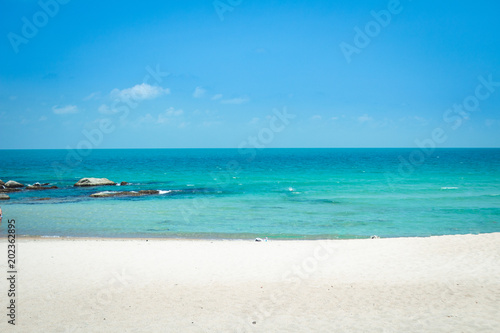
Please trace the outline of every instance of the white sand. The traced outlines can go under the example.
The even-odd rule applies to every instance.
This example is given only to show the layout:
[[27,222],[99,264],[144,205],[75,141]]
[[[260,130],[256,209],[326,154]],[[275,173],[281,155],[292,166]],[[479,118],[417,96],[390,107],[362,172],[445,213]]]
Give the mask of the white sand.
[[[321,241],[270,241],[266,243],[247,241],[171,240],[45,239],[22,238],[17,240],[19,263],[16,332],[500,332],[500,233],[491,234],[421,238]],[[7,307],[7,280],[2,278],[0,288],[2,310]],[[0,332],[15,331],[7,322],[6,309],[2,311]],[[6,275],[6,240],[2,238],[0,246],[2,253],[1,270]]]

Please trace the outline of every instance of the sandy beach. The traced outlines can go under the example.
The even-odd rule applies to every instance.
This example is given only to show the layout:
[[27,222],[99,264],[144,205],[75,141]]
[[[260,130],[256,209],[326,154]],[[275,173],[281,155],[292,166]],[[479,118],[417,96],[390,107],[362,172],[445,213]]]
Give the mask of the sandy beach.
[[[500,233],[488,234],[411,238],[311,241],[278,241],[258,242],[238,240],[91,239],[17,238],[17,267],[16,332],[352,332],[500,332]],[[14,331],[6,315],[8,281],[2,277],[1,289],[3,311],[0,332]],[[0,267],[7,274],[7,243],[4,237],[0,244],[4,255]]]

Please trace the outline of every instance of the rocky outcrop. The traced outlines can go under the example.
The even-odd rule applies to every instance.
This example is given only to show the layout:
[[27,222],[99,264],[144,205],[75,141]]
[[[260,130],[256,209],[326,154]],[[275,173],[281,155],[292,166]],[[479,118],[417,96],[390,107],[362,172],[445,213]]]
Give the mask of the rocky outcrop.
[[128,182],[122,181],[120,184],[120,186],[124,186],[130,184]]
[[82,187],[89,186],[101,186],[116,185],[116,183],[106,178],[83,178],[73,185],[76,186]]
[[141,190],[137,192],[135,191],[107,191],[95,193],[90,195],[90,197],[99,198],[113,197],[124,196],[136,196],[153,195],[161,193],[157,190]]
[[0,200],[9,200],[10,198],[8,195],[4,194],[0,194]]
[[22,190],[18,188],[17,188],[0,188],[0,193],[5,193],[18,192]]
[[8,182],[3,185],[7,188],[19,188],[24,187],[24,185],[18,182],[11,180],[8,181]]
[[55,186],[46,186],[50,184],[46,183],[44,184],[36,183],[32,185],[29,185],[25,188],[28,190],[41,190],[52,189],[56,189],[59,187]]
[[5,184],[0,178],[0,187],[5,185]]
[[155,195],[161,193],[157,190],[140,190],[139,193],[141,195]]

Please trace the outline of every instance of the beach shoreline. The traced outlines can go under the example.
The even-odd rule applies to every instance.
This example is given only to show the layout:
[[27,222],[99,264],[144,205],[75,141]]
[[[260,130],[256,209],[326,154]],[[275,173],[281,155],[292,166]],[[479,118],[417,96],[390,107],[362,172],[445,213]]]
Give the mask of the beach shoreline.
[[[149,237],[143,235],[136,237],[118,236],[114,237],[102,236],[72,236],[50,235],[16,235],[16,239],[29,241],[46,240],[79,241],[77,240],[89,241],[93,240],[98,241],[112,240],[121,241],[131,241],[135,240],[146,241],[224,241],[251,242],[255,242],[255,235],[249,234],[245,234],[238,237],[208,236],[205,235],[197,237],[189,236],[182,236],[172,235],[166,236],[152,235]],[[500,232],[480,232],[478,233],[451,234],[441,235],[405,236],[386,236],[388,237],[374,235],[370,236],[359,236],[354,238],[344,237],[324,237],[318,236],[318,238],[302,238],[298,237],[294,238],[268,238],[268,242],[309,242],[332,241],[346,241],[380,239],[424,239],[440,237],[465,236],[470,236],[500,234]],[[7,237],[6,233],[0,235],[0,242]],[[260,236],[263,242],[265,242],[265,236]],[[302,237],[311,237],[310,235]]]
[[[500,233],[401,238],[321,240],[271,240],[267,242],[248,240],[200,239],[21,237],[16,238],[18,265],[17,329],[22,333],[44,330],[54,332],[264,332],[328,332],[337,331],[360,332],[440,332],[449,331],[472,332],[492,332],[500,329],[500,321],[497,317],[500,283]],[[2,238],[0,244],[3,252],[7,253],[7,240]],[[0,328],[10,328],[4,315]],[[0,288],[8,290],[7,280],[3,279]],[[6,259],[0,265],[2,271],[7,272]]]

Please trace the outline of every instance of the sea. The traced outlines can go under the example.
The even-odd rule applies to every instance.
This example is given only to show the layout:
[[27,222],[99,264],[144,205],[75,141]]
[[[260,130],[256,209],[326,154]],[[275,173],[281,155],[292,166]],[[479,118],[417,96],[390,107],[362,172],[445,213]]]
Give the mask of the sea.
[[[23,184],[48,183],[58,189],[30,190],[8,193],[10,200],[0,201],[3,212],[2,235],[7,234],[7,220],[15,218],[17,235],[49,237],[163,238],[242,239],[265,238],[272,239],[331,239],[406,237],[500,232],[500,149],[436,149],[427,148],[384,149],[97,149],[85,151],[55,150],[0,150],[0,177],[3,181],[14,180]],[[86,177],[107,178],[117,183],[128,182],[123,186],[75,187],[76,181]],[[134,191],[159,190],[157,195],[93,198],[91,194],[104,191]]]

